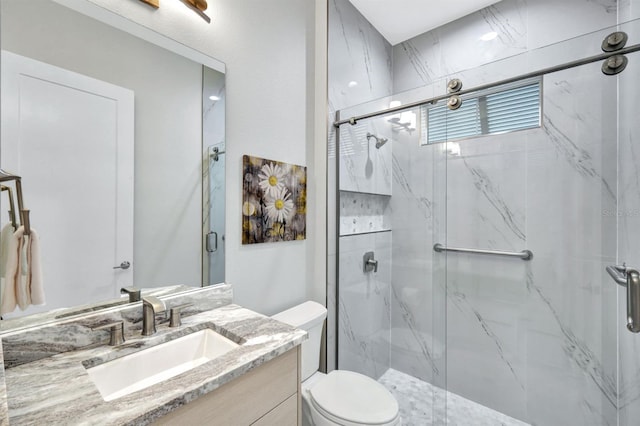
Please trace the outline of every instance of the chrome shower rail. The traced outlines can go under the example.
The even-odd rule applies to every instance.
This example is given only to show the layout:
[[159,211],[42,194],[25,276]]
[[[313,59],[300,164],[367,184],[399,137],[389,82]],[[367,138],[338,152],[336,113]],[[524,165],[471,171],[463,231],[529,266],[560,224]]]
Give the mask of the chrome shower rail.
[[453,93],[449,93],[395,107],[390,108],[356,116],[346,119],[336,119],[333,124],[337,129],[344,124],[356,125],[358,121],[379,116],[407,110],[426,104],[435,104],[439,101],[449,99],[453,94],[459,96],[474,92],[480,91],[515,82],[545,75],[551,73],[560,71],[608,59],[618,55],[623,55],[640,51],[640,44],[636,44],[615,51],[607,52],[577,60],[527,73],[517,76],[463,90]]
[[471,249],[461,248],[446,247],[439,243],[436,243],[433,247],[434,251],[439,252],[444,252],[446,251],[464,253],[479,254],[490,255],[494,255],[510,257],[516,257],[526,261],[533,259],[533,253],[529,250],[524,250],[520,252],[513,252],[490,250]]

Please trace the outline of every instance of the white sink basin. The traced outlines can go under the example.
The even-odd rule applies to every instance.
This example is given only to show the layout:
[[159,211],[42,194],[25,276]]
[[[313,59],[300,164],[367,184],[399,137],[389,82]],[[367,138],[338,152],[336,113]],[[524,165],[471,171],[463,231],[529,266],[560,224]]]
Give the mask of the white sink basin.
[[148,387],[180,374],[216,358],[239,346],[238,344],[224,337],[210,329],[205,329],[177,339],[113,360],[87,370],[89,376],[96,386],[105,401],[110,401]]

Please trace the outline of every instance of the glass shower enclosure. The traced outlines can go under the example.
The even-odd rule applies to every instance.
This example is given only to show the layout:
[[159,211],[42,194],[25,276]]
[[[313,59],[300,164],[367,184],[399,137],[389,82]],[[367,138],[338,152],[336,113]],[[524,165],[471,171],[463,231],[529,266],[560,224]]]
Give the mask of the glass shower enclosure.
[[[640,413],[640,335],[628,331],[627,283],[640,263],[640,180],[637,167],[640,89],[635,78],[640,70],[639,23],[634,21],[451,75],[424,87],[337,112],[336,123],[336,302],[329,320],[329,336],[336,339],[336,368],[358,371],[381,382],[397,397],[406,424],[631,425]],[[613,60],[600,50],[601,42],[618,30],[629,34],[627,46]]]

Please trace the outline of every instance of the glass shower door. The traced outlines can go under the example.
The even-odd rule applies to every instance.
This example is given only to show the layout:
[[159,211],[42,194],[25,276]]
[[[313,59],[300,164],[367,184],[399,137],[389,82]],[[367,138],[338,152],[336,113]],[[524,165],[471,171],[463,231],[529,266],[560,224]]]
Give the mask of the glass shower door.
[[[337,367],[367,375],[385,386],[398,400],[402,413],[412,411],[412,420],[405,419],[405,424],[440,424],[445,415],[444,280],[437,283],[441,288],[435,290],[432,269],[445,270],[445,263],[428,255],[438,235],[444,233],[446,176],[446,157],[444,151],[421,146],[420,109],[415,108],[398,114],[389,114],[362,120],[353,125],[343,125],[338,129],[337,152],[337,274],[336,296],[337,302]],[[413,100],[401,94],[341,111],[343,118],[386,108],[399,102],[405,103]],[[441,86],[435,84],[423,90],[421,96]]]
[[[384,384],[396,396],[407,424],[506,425],[634,425],[640,414],[640,336],[627,331],[626,290],[610,278],[605,267],[619,265],[640,268],[640,173],[637,165],[640,94],[636,76],[640,66],[640,53],[629,53],[627,70],[616,76],[604,75],[601,61],[534,77],[528,73],[599,54],[602,40],[615,29],[604,30],[462,72],[419,89],[341,111],[342,120],[388,109],[392,101],[405,104],[446,94],[448,81],[459,77],[465,90],[509,78],[507,85],[464,93],[460,109],[443,107],[446,101],[426,103],[405,111],[359,119],[342,125],[337,132],[337,271],[336,276],[338,368],[362,372]],[[629,34],[629,45],[640,41],[638,21],[619,26]]]
[[[618,242],[621,212],[619,203],[629,194],[618,182],[627,160],[617,136],[628,133],[627,149],[632,150],[633,105],[629,105],[628,119],[618,115],[618,93],[631,104],[638,98],[632,94],[631,70],[613,78],[602,73],[600,62],[548,74],[540,79],[540,126],[513,132],[500,131],[481,137],[448,137],[447,175],[446,242],[447,247],[520,253],[527,249],[533,253],[532,259],[473,253],[446,252],[446,287],[446,360],[447,420],[453,424],[617,425],[621,393],[618,366],[618,335],[622,342],[636,337],[619,325],[624,319],[625,299],[618,300],[618,287],[605,272],[606,266],[639,259],[623,258]],[[516,75],[596,54],[609,30],[575,39],[455,75],[468,87],[477,85],[484,76]],[[493,110],[482,103],[490,97],[469,94],[479,100],[478,127],[497,127],[521,119],[530,99],[522,94],[517,98],[518,110]],[[462,109],[446,112],[446,128],[449,136],[460,132]]]

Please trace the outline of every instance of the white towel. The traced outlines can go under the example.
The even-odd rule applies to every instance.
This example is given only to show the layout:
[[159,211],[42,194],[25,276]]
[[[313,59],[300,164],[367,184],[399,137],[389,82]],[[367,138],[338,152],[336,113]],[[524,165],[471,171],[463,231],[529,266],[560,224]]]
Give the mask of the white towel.
[[29,236],[28,246],[27,247],[29,271],[27,283],[28,293],[31,299],[31,304],[36,305],[42,305],[46,303],[42,277],[40,254],[40,246],[38,234],[35,229],[31,228],[31,232]]
[[29,236],[24,236],[24,227],[20,226],[9,241],[8,254],[5,277],[5,284],[0,307],[0,315],[13,312],[17,304],[23,310],[32,304],[44,304],[45,300],[40,263],[39,244],[39,239],[36,231],[32,228]]
[[15,231],[11,223],[7,223],[0,232],[0,278],[5,276],[8,253],[9,242]]
[[22,273],[21,268],[22,262],[20,256],[22,250],[24,227],[19,227],[17,231],[10,238],[7,251],[8,254],[7,259],[4,283],[4,287],[1,299],[0,310],[0,316],[14,311],[17,305],[17,292],[18,283],[22,281]]

